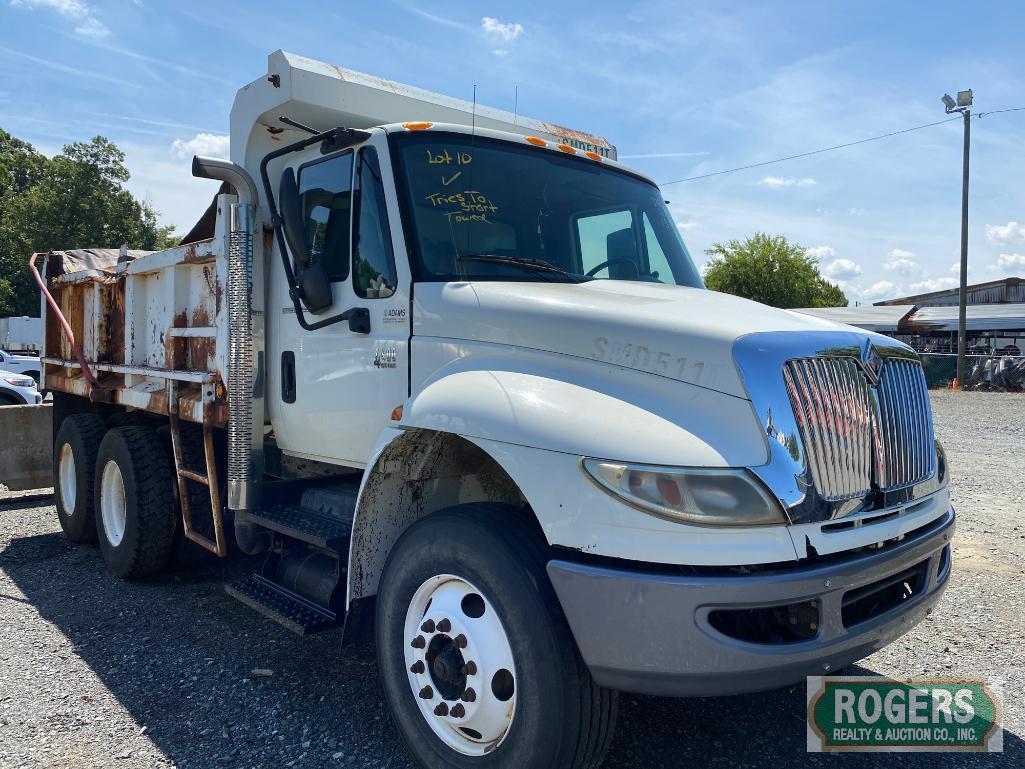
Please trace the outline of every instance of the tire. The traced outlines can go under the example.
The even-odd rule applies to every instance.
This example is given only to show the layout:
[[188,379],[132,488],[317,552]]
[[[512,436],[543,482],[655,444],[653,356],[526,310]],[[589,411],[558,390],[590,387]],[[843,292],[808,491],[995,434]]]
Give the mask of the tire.
[[58,430],[53,452],[53,476],[56,507],[59,521],[67,539],[74,543],[96,542],[96,528],[94,518],[94,481],[97,452],[105,431],[104,422],[95,414],[82,413],[69,416],[63,420]]
[[95,467],[95,520],[99,543],[107,569],[120,578],[128,580],[150,577],[160,572],[166,565],[170,556],[174,530],[174,502],[172,490],[172,471],[162,444],[155,431],[147,427],[120,427],[108,431],[100,444]]
[[[599,766],[611,742],[617,711],[617,692],[595,685],[580,656],[545,571],[547,559],[540,535],[531,532],[520,508],[492,502],[449,507],[416,523],[401,536],[388,557],[377,597],[377,655],[383,688],[394,721],[416,763],[428,769],[551,769],[592,769]],[[459,722],[489,728],[483,739],[492,741],[488,749],[458,733]],[[450,640],[443,630],[449,630],[468,657],[451,658]],[[467,690],[459,696],[460,685],[475,689],[473,697],[454,718],[454,707],[466,702]],[[442,697],[450,713],[431,720],[431,707],[441,708]],[[438,673],[460,667],[462,678],[453,681]],[[505,649],[513,669],[503,675]],[[442,628],[436,613],[451,621],[452,628]],[[477,656],[476,670],[469,669],[469,656]],[[501,721],[502,714],[512,710],[511,723]],[[416,623],[425,618],[434,623],[418,628]],[[503,711],[495,702],[513,702]]]

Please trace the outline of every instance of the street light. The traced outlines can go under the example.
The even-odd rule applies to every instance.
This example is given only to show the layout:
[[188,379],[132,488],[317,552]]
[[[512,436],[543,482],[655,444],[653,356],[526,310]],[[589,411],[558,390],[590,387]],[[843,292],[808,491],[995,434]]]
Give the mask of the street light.
[[958,338],[956,372],[956,379],[960,387],[965,380],[967,268],[968,238],[969,155],[970,151],[970,110],[973,100],[972,89],[957,92],[956,102],[948,93],[941,98],[947,114],[958,112],[962,115],[964,128],[961,228],[961,244],[960,267],[958,324]]

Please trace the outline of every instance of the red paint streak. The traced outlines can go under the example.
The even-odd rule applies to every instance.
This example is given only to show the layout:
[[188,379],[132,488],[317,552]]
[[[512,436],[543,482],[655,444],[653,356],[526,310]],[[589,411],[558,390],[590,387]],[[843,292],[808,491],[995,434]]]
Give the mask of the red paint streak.
[[61,324],[64,333],[88,383],[90,391],[99,385],[85,359],[81,347],[77,344],[71,327],[41,277],[35,265],[35,260],[39,253],[33,253],[29,260],[28,264],[36,282],[46,299],[48,304]]

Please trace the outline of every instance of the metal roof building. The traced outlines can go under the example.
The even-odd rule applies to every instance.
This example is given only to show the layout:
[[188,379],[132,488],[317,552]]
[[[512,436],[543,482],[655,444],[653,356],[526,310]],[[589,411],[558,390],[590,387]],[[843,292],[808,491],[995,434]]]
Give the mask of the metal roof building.
[[[969,285],[967,287],[967,299],[967,305],[1011,303],[1025,303],[1025,279],[1018,277],[1009,277],[1004,279]],[[875,306],[900,305],[914,304],[920,307],[931,306],[958,306],[959,288],[953,288],[944,290],[875,302]]]
[[[966,332],[1002,331],[1008,330],[1021,331],[1025,330],[1025,303],[1013,304],[986,304],[970,305],[966,307]],[[929,306],[917,308],[905,321],[900,330],[905,333],[922,334],[933,332],[941,332],[958,331],[958,307],[954,306]]]
[[800,308],[793,311],[829,320],[855,326],[868,330],[889,335],[897,333],[903,320],[916,309],[914,305],[891,305],[889,306],[833,307],[821,308]]

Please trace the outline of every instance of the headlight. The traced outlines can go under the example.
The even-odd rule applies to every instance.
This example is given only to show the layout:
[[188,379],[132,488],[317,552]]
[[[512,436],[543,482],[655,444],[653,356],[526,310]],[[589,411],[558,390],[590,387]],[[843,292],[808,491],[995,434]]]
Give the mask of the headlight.
[[582,465],[589,476],[608,492],[653,515],[677,522],[721,526],[777,525],[787,523],[779,504],[756,478],[743,469],[721,469],[679,468],[645,465],[635,465],[585,458]]
[[31,377],[13,376],[4,376],[3,380],[10,385],[18,387],[35,387],[35,382]]
[[939,441],[935,440],[935,445],[937,464],[937,470],[935,475],[938,487],[944,486],[948,481],[947,473],[948,469],[947,461],[945,451]]

